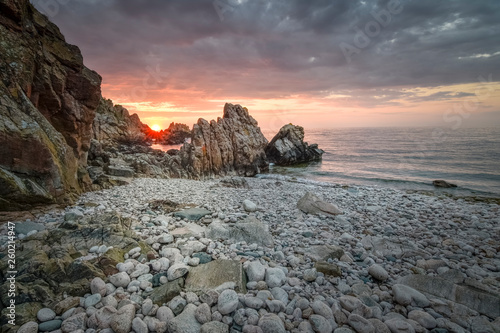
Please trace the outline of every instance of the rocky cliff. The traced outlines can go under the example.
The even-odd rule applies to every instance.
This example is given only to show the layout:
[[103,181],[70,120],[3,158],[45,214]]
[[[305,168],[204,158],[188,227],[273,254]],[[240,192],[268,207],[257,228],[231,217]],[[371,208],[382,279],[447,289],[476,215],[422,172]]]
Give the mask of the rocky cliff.
[[242,176],[251,176],[268,169],[268,164],[264,150],[268,142],[261,131],[256,120],[250,116],[247,109],[240,106],[226,103],[224,107],[223,117],[209,122],[200,118],[197,123],[193,126],[191,144],[186,144],[181,148],[180,155],[183,164],[189,173],[196,178],[200,178],[231,174],[236,174]]
[[112,101],[108,99],[102,98],[99,104],[92,126],[92,138],[100,142],[122,140],[135,138],[139,140],[146,138],[145,132],[150,128],[141,122],[138,115],[136,114],[129,115],[128,110],[120,105],[113,105]]
[[0,209],[19,209],[38,202],[65,202],[70,200],[89,184],[85,167],[92,133],[91,129],[96,109],[101,98],[100,89],[101,77],[84,66],[81,54],[77,47],[66,43],[58,28],[32,6],[28,0],[5,0],[0,2],[0,144]]
[[317,144],[308,145],[308,143],[304,141],[304,131],[303,127],[290,124],[286,124],[280,130],[267,146],[265,152],[269,162],[275,163],[277,165],[285,166],[321,160],[324,151],[318,148]]

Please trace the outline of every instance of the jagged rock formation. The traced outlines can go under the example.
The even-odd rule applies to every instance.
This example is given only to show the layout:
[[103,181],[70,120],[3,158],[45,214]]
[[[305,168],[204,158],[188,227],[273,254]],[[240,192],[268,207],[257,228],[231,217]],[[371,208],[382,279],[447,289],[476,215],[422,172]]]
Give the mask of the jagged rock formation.
[[269,162],[284,166],[308,162],[321,160],[324,151],[318,148],[317,144],[308,145],[308,143],[303,141],[304,139],[304,127],[287,124],[281,128],[277,135],[276,135],[266,147],[265,152]]
[[268,142],[261,131],[256,120],[250,116],[247,109],[242,106],[225,103],[223,117],[211,122],[201,119],[193,126],[191,143],[185,145],[181,148],[180,153],[182,164],[194,178],[200,178],[231,174],[236,174],[242,176],[252,176],[268,169],[268,164],[264,150]]
[[81,54],[77,47],[66,43],[58,28],[32,6],[28,0],[0,1],[0,147],[0,209],[20,209],[39,202],[69,202],[88,185],[88,177],[85,169],[91,136],[91,128],[97,106],[101,97],[100,90],[101,77],[84,66]]
[[[66,43],[58,28],[32,6],[28,0],[3,0],[0,4],[0,147],[0,210],[28,209],[39,203],[70,203],[84,190],[97,189],[126,182],[128,176],[203,178],[229,175],[252,176],[269,168],[265,150],[268,144],[255,119],[250,116],[247,109],[239,105],[225,104],[223,117],[215,121],[198,120],[189,134],[187,125],[172,123],[164,133],[168,143],[178,143],[188,137],[192,138],[191,143],[185,143],[178,153],[166,153],[153,150],[146,145],[136,145],[149,138],[150,128],[141,123],[137,115],[130,115],[126,109],[102,98],[100,89],[101,77],[84,66],[82,56],[77,47]],[[297,146],[299,151],[309,157],[320,151],[316,146]],[[294,150],[285,154],[301,161]],[[295,145],[296,137],[283,135],[282,141],[290,138]],[[299,143],[303,139],[303,134],[298,136]]]
[[129,139],[141,140],[145,140],[146,136],[145,131],[150,128],[141,122],[138,115],[136,114],[129,115],[128,110],[120,105],[113,105],[112,101],[108,99],[102,98],[96,111],[96,115],[92,125],[92,138],[100,142],[111,141],[121,141]]
[[191,132],[190,127],[184,124],[172,122],[169,126],[165,131],[164,136],[165,137],[163,141],[167,144],[180,144],[184,143],[187,139],[191,137]]

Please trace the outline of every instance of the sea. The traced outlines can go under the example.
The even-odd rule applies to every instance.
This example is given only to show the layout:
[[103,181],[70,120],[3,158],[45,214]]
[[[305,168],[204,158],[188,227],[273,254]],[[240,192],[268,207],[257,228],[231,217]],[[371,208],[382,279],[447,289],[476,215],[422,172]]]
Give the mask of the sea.
[[[330,184],[352,186],[368,186],[443,193],[455,196],[475,196],[500,198],[500,128],[403,128],[359,128],[305,129],[305,139],[309,144],[316,143],[325,151],[322,161],[288,167],[271,165],[268,173],[257,175],[261,178],[271,178],[311,183]],[[441,179],[458,186],[450,189],[435,188],[431,181]],[[264,132],[265,137],[270,141],[276,132]],[[162,146],[158,145],[154,148],[166,150],[180,146]]]
[[[354,186],[359,185],[422,191],[442,192],[458,196],[483,196],[500,198],[500,128],[462,128],[458,129],[428,128],[338,128],[336,129],[305,129],[305,141],[311,144],[316,143],[325,151],[322,161],[305,165],[286,167],[271,166],[269,174],[261,177],[289,177],[293,179]],[[435,188],[431,181],[439,179],[456,184],[457,188],[447,189]],[[265,133],[266,138],[271,139],[273,134]]]

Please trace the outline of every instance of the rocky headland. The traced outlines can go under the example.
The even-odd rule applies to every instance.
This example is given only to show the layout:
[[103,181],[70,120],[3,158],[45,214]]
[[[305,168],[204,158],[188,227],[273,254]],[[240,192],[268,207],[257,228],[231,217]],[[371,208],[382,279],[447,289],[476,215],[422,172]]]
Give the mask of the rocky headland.
[[[39,204],[72,204],[83,191],[96,190],[129,183],[133,177],[147,177],[203,179],[229,175],[253,176],[268,169],[267,142],[256,121],[241,105],[225,104],[222,118],[208,122],[201,118],[190,131],[187,125],[173,123],[164,131],[156,132],[141,122],[137,114],[130,115],[128,110],[101,96],[99,75],[85,67],[78,47],[66,43],[58,28],[32,6],[27,0],[2,2],[0,21],[0,79],[0,144],[3,148],[0,152],[0,210],[28,210]],[[280,152],[294,157],[296,162],[303,162],[309,158],[311,149],[303,149],[302,135],[292,136],[292,153]],[[180,150],[165,152],[153,150],[148,145],[154,138],[157,143],[184,143]]]

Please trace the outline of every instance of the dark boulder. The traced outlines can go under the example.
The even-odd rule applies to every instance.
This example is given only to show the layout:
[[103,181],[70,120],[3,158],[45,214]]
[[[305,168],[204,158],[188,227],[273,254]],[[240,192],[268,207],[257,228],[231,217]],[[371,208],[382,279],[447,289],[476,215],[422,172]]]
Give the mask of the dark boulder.
[[277,135],[273,138],[266,148],[265,151],[268,161],[277,165],[285,166],[321,160],[324,151],[318,148],[317,144],[308,145],[308,143],[303,141],[304,139],[304,127],[287,124],[281,128]]
[[454,188],[458,186],[455,184],[449,183],[444,180],[435,180],[434,179],[433,184],[435,187],[448,188]]

